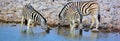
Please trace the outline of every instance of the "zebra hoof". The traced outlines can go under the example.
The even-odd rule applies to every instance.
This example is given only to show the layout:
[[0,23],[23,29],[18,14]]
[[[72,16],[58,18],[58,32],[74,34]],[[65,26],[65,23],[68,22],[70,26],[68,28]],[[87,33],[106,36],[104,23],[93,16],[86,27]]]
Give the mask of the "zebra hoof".
[[48,33],[49,33],[51,29],[49,28],[45,31]]
[[94,28],[89,28],[92,30]]
[[82,29],[80,29],[79,32],[80,35],[82,35]]
[[99,32],[99,30],[97,29],[92,29],[92,32]]

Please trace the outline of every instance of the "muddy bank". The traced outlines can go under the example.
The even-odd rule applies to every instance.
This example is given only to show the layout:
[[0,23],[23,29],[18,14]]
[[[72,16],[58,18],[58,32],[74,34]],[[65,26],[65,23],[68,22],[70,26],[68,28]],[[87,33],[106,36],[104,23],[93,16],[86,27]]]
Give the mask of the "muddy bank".
[[[32,2],[32,6],[38,11],[46,18],[47,22],[50,26],[54,26],[58,25],[59,19],[58,20],[58,15],[60,11],[66,3],[68,1],[56,1],[56,0],[53,2],[49,0],[50,1],[46,1],[34,0],[28,0],[30,1],[26,0],[0,0],[0,22],[15,22],[20,23],[21,21],[21,16],[23,4],[24,6],[25,4],[30,2],[31,4]],[[120,29],[120,13],[119,15],[120,11],[120,7],[119,3],[120,5],[120,0],[103,0],[105,1],[101,0],[97,0],[97,1],[100,5],[100,16],[101,14],[100,23],[100,27],[105,28]],[[83,19],[83,21],[84,25],[89,24],[90,24],[90,21],[87,20],[91,20],[90,17],[87,17]]]

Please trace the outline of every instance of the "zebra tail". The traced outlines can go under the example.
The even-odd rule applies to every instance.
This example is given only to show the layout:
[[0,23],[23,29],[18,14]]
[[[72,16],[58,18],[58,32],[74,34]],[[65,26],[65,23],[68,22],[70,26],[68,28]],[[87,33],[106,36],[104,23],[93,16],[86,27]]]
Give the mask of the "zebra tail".
[[98,16],[98,20],[100,23],[100,16],[101,16],[99,12]]

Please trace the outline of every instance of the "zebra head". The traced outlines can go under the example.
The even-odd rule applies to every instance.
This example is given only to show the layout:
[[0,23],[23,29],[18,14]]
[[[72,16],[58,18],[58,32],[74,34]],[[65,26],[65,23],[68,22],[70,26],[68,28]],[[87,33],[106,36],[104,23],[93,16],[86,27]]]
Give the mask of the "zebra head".
[[34,9],[32,5],[30,4],[32,3],[28,3],[24,6],[27,8],[31,10],[33,10]]

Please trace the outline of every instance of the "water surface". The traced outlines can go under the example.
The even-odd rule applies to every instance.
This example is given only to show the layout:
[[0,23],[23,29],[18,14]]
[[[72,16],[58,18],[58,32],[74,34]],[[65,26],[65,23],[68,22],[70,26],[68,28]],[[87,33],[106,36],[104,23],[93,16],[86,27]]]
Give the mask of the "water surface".
[[[43,32],[45,31],[41,29],[40,26],[37,26],[31,29],[33,30],[28,33],[24,32],[26,31],[21,32],[20,29],[21,25],[20,27],[20,24],[0,24],[0,41],[120,41],[119,37],[120,39],[120,33],[115,32],[117,33],[112,32],[108,33],[99,32],[97,33],[89,31],[88,32],[84,31],[81,31],[84,33],[80,34],[79,34],[77,30],[75,34],[71,34],[69,33],[69,29],[68,28],[64,28],[58,29],[57,27],[52,29],[50,32],[50,33]],[[25,28],[27,26],[24,25],[23,27]]]

